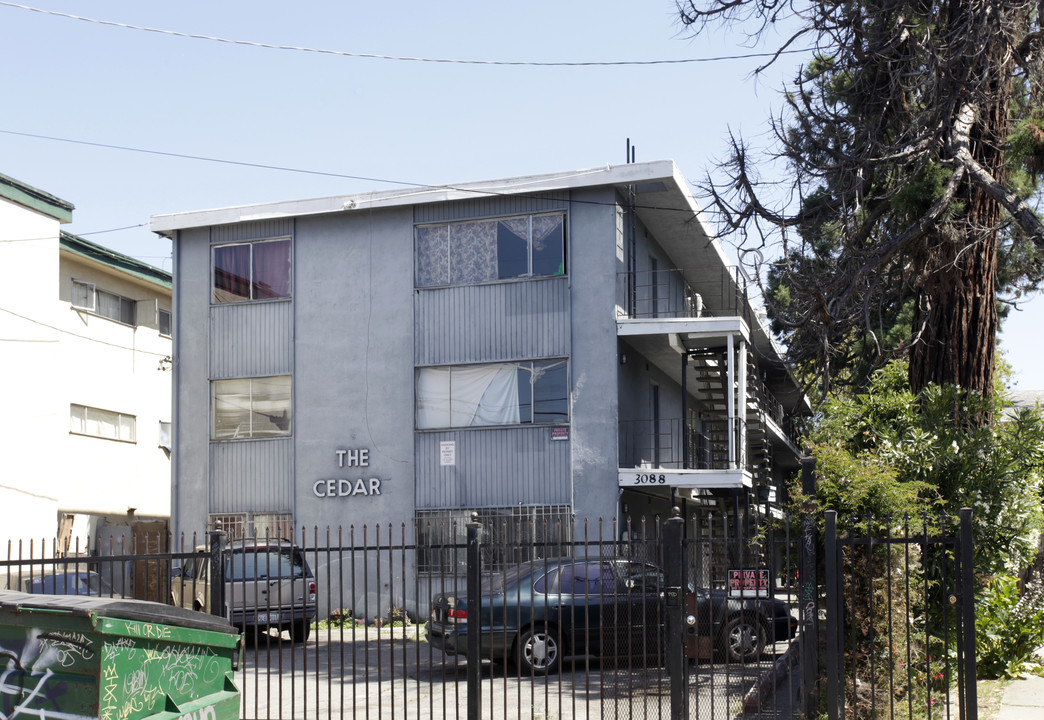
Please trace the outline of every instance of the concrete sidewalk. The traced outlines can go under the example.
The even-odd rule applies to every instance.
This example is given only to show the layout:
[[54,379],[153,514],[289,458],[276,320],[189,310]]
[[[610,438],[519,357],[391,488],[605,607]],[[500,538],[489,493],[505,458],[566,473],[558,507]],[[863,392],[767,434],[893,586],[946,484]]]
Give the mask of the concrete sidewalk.
[[1044,677],[1034,675],[1027,678],[1015,680],[1006,688],[996,720],[1044,720]]

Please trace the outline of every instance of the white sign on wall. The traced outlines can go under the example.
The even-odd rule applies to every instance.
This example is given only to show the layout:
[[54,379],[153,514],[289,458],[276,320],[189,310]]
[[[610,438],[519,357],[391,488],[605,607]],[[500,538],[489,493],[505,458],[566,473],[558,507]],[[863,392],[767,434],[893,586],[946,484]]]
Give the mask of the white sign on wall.
[[440,444],[440,466],[455,466],[455,441],[442,441]]

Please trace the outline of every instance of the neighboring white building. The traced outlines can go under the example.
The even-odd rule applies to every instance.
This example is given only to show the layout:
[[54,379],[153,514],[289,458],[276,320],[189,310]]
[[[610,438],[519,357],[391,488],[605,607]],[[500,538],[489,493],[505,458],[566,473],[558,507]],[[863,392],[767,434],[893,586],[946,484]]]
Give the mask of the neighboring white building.
[[73,204],[0,174],[0,443],[0,495],[5,521],[0,532],[0,557],[7,558],[7,540],[13,540],[12,553],[17,557],[19,540],[51,543],[57,534],[74,545],[135,531],[165,529],[170,512],[171,328],[171,274],[62,231],[59,226],[72,220]]

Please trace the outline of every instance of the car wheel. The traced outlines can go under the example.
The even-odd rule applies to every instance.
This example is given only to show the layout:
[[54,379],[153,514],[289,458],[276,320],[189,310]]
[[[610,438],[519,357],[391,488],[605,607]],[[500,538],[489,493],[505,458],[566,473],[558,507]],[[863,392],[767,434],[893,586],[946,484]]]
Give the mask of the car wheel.
[[766,643],[766,633],[761,623],[755,618],[745,615],[736,615],[729,619],[722,628],[721,645],[726,661],[736,663],[744,663],[755,662],[760,659],[765,649]]
[[560,642],[553,631],[543,626],[535,626],[523,632],[518,641],[518,654],[519,668],[522,675],[545,675],[557,672],[560,668],[562,648]]
[[289,630],[291,639],[294,642],[302,642],[307,640],[310,634],[310,625],[307,620],[303,620],[292,623]]

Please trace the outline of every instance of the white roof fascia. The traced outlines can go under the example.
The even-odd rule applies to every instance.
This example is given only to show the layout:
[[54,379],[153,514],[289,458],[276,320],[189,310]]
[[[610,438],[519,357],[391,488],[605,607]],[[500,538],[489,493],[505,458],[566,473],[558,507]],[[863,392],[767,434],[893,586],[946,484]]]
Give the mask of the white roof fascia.
[[695,214],[698,210],[673,160],[644,162],[559,173],[518,177],[505,179],[403,189],[328,197],[156,215],[152,216],[150,226],[153,232],[167,234],[177,230],[252,221],[359,210],[453,201],[485,196],[548,192],[604,185],[628,184],[654,180],[672,179],[680,190],[687,196]]

